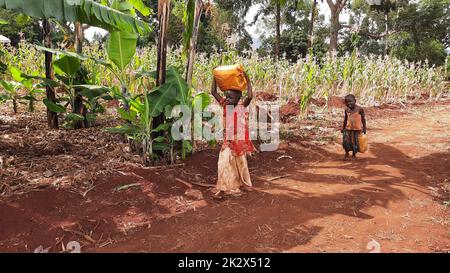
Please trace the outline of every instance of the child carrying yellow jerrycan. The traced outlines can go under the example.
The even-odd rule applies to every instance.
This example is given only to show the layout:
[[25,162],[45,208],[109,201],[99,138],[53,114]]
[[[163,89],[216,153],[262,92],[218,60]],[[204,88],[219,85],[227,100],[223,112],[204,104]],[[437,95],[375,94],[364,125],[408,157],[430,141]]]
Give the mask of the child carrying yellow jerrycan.
[[344,118],[343,127],[341,131],[343,134],[343,147],[345,151],[345,155],[344,160],[349,160],[349,152],[352,151],[352,159],[355,160],[357,152],[366,152],[368,148],[368,140],[366,134],[366,121],[365,116],[364,109],[356,104],[356,99],[354,95],[350,94],[345,97],[345,103],[347,107]]
[[[234,66],[224,66],[216,68],[213,72],[214,76],[213,80],[211,93],[223,108],[223,119],[224,137],[218,161],[218,177],[216,186],[213,190],[214,198],[222,198],[222,193],[234,195],[241,195],[241,189],[252,186],[247,163],[246,155],[254,151],[255,149],[249,136],[248,119],[248,111],[244,110],[250,103],[253,97],[251,82],[240,64]],[[217,84],[224,93],[225,98],[218,94],[217,89]],[[241,100],[244,89],[247,89],[247,96]],[[242,126],[244,128],[237,128]]]
[[360,134],[358,137],[359,148],[359,152],[364,153],[368,150],[369,146],[368,140],[368,136],[365,134]]

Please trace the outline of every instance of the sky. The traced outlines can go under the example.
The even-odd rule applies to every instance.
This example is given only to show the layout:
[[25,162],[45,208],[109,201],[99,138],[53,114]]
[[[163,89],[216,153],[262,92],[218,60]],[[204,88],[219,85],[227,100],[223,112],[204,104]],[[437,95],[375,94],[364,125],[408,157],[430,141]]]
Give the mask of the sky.
[[[259,37],[263,34],[267,32],[262,25],[261,22],[257,22],[257,23],[251,26],[247,26],[246,28],[249,33],[252,37],[253,41],[253,47],[257,49],[260,45]],[[325,22],[329,22],[330,16],[330,11],[328,6],[325,1],[319,1],[318,6],[319,4],[319,8],[320,14],[325,14]],[[95,27],[91,27],[85,31],[85,35],[88,40],[92,40],[93,35],[97,32],[104,35],[108,32],[100,28]],[[249,23],[251,22],[258,11],[259,4],[251,6],[245,18],[246,22]],[[340,17],[340,21],[346,22],[348,21],[349,15],[343,11]]]

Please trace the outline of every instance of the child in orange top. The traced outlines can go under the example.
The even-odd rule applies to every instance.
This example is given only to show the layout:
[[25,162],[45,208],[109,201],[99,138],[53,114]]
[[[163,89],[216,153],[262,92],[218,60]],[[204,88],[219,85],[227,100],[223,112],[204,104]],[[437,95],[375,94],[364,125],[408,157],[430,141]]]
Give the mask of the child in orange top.
[[347,160],[349,157],[349,152],[352,151],[352,159],[356,159],[356,154],[359,150],[358,136],[362,133],[366,134],[366,122],[365,118],[364,109],[356,104],[356,99],[354,95],[350,94],[350,95],[345,96],[345,103],[347,107],[345,111],[345,115],[344,119],[343,128],[341,131],[343,134],[343,147],[345,151],[345,155],[344,160]]
[[[247,96],[241,103],[242,94],[242,90],[224,90],[225,97],[221,97],[217,91],[217,85],[213,76],[213,80],[211,93],[224,109],[224,127],[224,138],[222,147],[219,155],[218,168],[218,179],[214,191],[217,197],[223,192],[230,194],[239,195],[241,186],[252,186],[246,158],[246,154],[254,151],[255,149],[252,142],[249,137],[248,122],[248,112],[245,112],[243,108],[248,106],[253,98],[252,87],[249,78],[244,71],[244,76],[247,81]],[[243,129],[244,136],[241,134]]]

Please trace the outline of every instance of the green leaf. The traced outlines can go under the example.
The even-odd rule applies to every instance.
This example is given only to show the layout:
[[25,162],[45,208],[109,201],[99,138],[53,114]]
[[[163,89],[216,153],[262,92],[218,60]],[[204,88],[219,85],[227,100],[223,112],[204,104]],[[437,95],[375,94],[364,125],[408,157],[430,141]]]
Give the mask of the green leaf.
[[70,77],[74,77],[79,69],[81,64],[79,59],[75,57],[65,55],[53,62],[54,67],[56,73],[61,74],[61,72]]
[[70,114],[66,115],[65,120],[72,121],[83,121],[85,119],[83,115],[78,114],[74,113],[68,113]]
[[113,100],[114,98],[110,95],[106,95],[101,97],[103,98],[101,99],[108,100]]
[[186,156],[186,154],[191,153],[193,149],[191,143],[189,141],[185,140],[183,140],[182,143],[182,157],[185,158]]
[[137,112],[133,111],[127,111],[121,108],[118,108],[117,111],[122,119],[127,120],[131,122],[135,121],[137,116]]
[[166,138],[162,136],[159,136],[155,138],[152,140],[155,142],[161,143],[160,142],[168,141],[167,140]]
[[[203,92],[201,92],[194,96],[192,107],[195,109],[199,109],[204,110],[210,103],[210,97],[207,93]],[[198,107],[200,108],[197,108]]]
[[95,61],[100,61],[88,56],[86,56],[86,55],[73,52],[55,49],[44,47],[36,45],[37,46],[35,46],[37,50],[46,51],[55,54],[59,54],[66,55],[72,57],[78,58],[79,60],[84,61],[89,59],[93,59]]
[[143,70],[143,69],[137,73],[136,74],[136,79],[143,77],[148,77],[156,79],[157,73],[157,71],[151,71]]
[[6,71],[8,67],[7,66],[7,65],[0,61],[0,74],[4,74]]
[[101,96],[109,91],[109,90],[107,87],[94,85],[73,85],[74,88],[79,88],[84,89],[78,93],[81,94],[81,95],[90,99]]
[[50,111],[58,113],[64,113],[66,112],[66,108],[63,106],[55,103],[47,99],[44,99],[43,102],[47,107]]
[[110,60],[121,70],[122,70],[128,65],[135,53],[137,41],[137,35],[123,31],[112,31],[110,35],[107,48],[107,53]]
[[55,19],[61,22],[79,22],[93,26],[114,30],[123,30],[132,33],[138,33],[143,34],[151,31],[149,24],[132,16],[93,1],[94,0],[0,0],[0,7],[41,19]]
[[86,119],[91,122],[95,121],[97,116],[95,116],[97,115],[93,113],[89,113],[86,115]]
[[143,15],[145,16],[149,16],[151,13],[151,9],[144,4],[142,0],[128,0],[129,3],[137,10]]
[[38,76],[35,76],[23,74],[21,76],[27,79],[34,79],[42,81],[45,85],[50,85],[48,86],[55,87],[64,86],[64,84],[58,82],[53,80]]
[[14,92],[16,91],[14,86],[13,84],[3,80],[0,80],[0,83],[4,89],[10,92]]
[[105,131],[112,133],[117,133],[121,134],[132,135],[136,134],[140,132],[140,127],[137,126],[132,124],[123,124],[125,125],[120,125],[113,128],[106,128]]
[[173,88],[175,88],[176,92],[176,99],[179,103],[183,104],[190,105],[189,100],[189,90],[187,82],[185,80],[176,69],[172,66],[171,66],[167,69],[166,78],[166,84],[172,84]]
[[0,18],[0,25],[4,25],[9,24],[9,22],[5,20]]
[[156,117],[160,115],[164,110],[167,105],[171,105],[176,104],[176,100],[177,90],[175,82],[169,82],[160,86],[156,89],[148,94],[148,98],[150,107],[150,111],[149,115],[152,117]]
[[18,82],[23,82],[21,81],[25,79],[21,76],[21,71],[15,67],[14,66],[10,66],[9,69],[10,73],[14,80]]
[[8,95],[4,94],[1,94],[0,92],[0,102],[2,102],[6,101],[10,98]]
[[159,125],[158,126],[158,127],[150,131],[153,132],[151,133],[156,132],[165,131],[169,129],[171,125],[170,123],[163,123]]
[[129,101],[131,110],[133,110],[141,114],[141,115],[145,112],[145,108],[143,103],[140,101],[140,97],[136,97],[135,99],[132,99]]
[[152,147],[154,152],[155,151],[160,151],[164,152],[168,150],[169,149],[169,145],[166,143],[160,142],[155,142],[157,143],[153,143]]

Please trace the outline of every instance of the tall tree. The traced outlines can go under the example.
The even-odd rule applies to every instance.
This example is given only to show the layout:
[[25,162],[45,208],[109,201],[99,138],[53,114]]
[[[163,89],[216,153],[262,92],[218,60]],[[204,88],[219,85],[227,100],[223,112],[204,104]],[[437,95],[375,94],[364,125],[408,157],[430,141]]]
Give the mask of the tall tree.
[[327,0],[327,3],[330,9],[331,14],[330,21],[330,39],[329,52],[330,56],[334,56],[336,54],[337,50],[338,42],[338,38],[339,32],[342,28],[343,27],[339,20],[340,19],[340,15],[342,11],[347,3],[347,0],[333,0]]
[[316,13],[318,13],[317,4],[317,0],[313,0],[313,2],[311,8],[311,12],[308,30],[308,42],[307,47],[308,51],[311,47],[312,49],[313,42],[313,38],[314,22],[316,17]]

